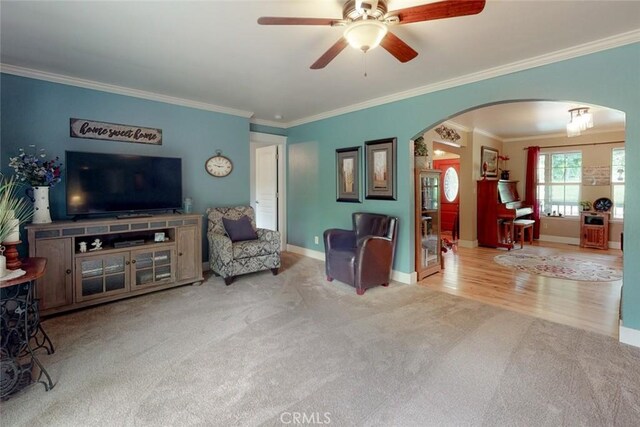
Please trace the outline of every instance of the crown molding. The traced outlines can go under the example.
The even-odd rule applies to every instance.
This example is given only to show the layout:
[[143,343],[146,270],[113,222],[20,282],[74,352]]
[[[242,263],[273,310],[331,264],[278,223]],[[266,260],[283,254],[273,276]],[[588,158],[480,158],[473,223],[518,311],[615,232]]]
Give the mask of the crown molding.
[[[352,112],[447,89],[525,70],[634,43],[640,42],[640,29],[617,35],[550,53],[473,73],[459,77],[369,100],[286,123],[281,123],[258,119],[252,119],[252,123],[276,127],[284,129]],[[254,116],[253,112],[231,108],[124,87],[11,65],[0,63],[0,72],[57,83],[128,96],[155,101],[248,118]]]
[[506,141],[504,139],[492,133],[482,129],[478,128],[474,128],[472,132],[477,133],[487,137],[490,138],[494,139],[498,141],[502,142]]
[[451,127],[459,131],[469,133],[473,131],[473,129],[458,123],[451,120],[448,120],[442,123],[446,126]]
[[252,124],[274,127],[276,128],[285,129],[286,127],[284,123],[275,121],[252,118],[250,120],[251,125]]
[[241,110],[180,98],[114,85],[88,80],[42,71],[12,65],[8,64],[0,63],[0,72],[14,75],[57,83],[105,92],[166,103],[176,105],[220,113],[249,118],[253,116],[253,112]]
[[519,61],[454,78],[386,96],[376,98],[366,101],[286,123],[286,128],[292,127],[352,112],[414,97],[455,87],[509,74],[554,63],[606,50],[634,43],[640,42],[640,29],[638,29],[602,39]]

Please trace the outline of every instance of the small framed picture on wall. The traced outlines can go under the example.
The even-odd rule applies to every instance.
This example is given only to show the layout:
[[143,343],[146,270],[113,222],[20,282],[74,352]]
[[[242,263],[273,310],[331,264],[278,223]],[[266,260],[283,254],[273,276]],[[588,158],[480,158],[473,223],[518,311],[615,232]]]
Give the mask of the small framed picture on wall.
[[396,200],[396,138],[387,138],[378,140],[368,141],[365,142],[366,167],[366,199]]
[[498,175],[498,161],[499,151],[493,147],[481,146],[481,161],[480,165],[481,169],[480,172],[482,177],[487,178],[496,178]]
[[360,197],[360,169],[361,147],[350,147],[336,150],[336,168],[337,196],[336,200],[340,202],[350,202],[357,203],[361,202]]

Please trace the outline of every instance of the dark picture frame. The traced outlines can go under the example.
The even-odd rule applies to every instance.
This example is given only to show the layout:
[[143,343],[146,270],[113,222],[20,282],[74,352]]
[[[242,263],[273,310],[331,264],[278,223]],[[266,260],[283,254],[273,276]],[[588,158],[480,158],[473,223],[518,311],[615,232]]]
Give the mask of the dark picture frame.
[[396,150],[397,138],[387,138],[383,139],[375,140],[365,142],[366,170],[366,199],[392,200],[396,200],[396,189],[397,185],[396,172]]
[[[485,146],[481,146],[480,173],[482,177],[491,178],[497,178],[498,174],[498,160],[499,152],[496,148]],[[485,172],[485,162],[487,164]]]
[[336,200],[339,202],[361,203],[360,188],[360,177],[361,147],[349,147],[347,148],[336,149],[336,178],[337,188],[336,186],[337,195]]

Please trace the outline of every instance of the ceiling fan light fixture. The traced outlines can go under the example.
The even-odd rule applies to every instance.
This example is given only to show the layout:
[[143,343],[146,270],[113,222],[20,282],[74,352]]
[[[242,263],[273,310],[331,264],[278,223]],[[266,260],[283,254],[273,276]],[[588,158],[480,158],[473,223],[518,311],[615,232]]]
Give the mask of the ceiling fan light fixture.
[[379,21],[371,19],[364,19],[364,20],[353,22],[344,30],[344,37],[352,47],[365,52],[378,46],[387,33],[387,26]]

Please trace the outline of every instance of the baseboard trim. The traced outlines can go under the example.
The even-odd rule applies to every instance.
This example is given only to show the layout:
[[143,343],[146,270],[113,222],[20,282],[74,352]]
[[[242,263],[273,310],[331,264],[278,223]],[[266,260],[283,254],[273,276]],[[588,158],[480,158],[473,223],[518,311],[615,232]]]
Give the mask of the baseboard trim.
[[287,243],[287,251],[323,261],[325,260],[325,256],[324,252],[322,252],[293,245]]
[[626,344],[640,348],[640,330],[624,327],[621,322],[619,329],[619,341]]
[[558,236],[549,235],[545,235],[541,234],[539,238],[540,241],[544,241],[556,243],[561,243],[575,245],[579,245],[580,243],[580,239],[578,238]]
[[473,248],[478,247],[478,240],[458,240],[458,246],[460,247],[469,248]]
[[417,283],[417,273],[415,272],[411,273],[407,273],[394,270],[392,270],[391,277],[392,280],[400,283],[407,284],[413,284]]
[[[580,238],[558,236],[548,235],[540,235],[539,241],[544,241],[556,243],[560,243],[574,245],[580,245]],[[608,243],[608,248],[615,249],[620,249],[621,247],[620,242],[610,241]]]
[[[295,245],[287,244],[287,251],[291,252],[315,259],[323,261],[325,260],[325,256],[324,252],[314,250],[301,247]],[[415,272],[411,273],[407,273],[399,271],[392,270],[391,277],[392,280],[398,282],[406,284],[413,284],[417,283],[417,275]]]

